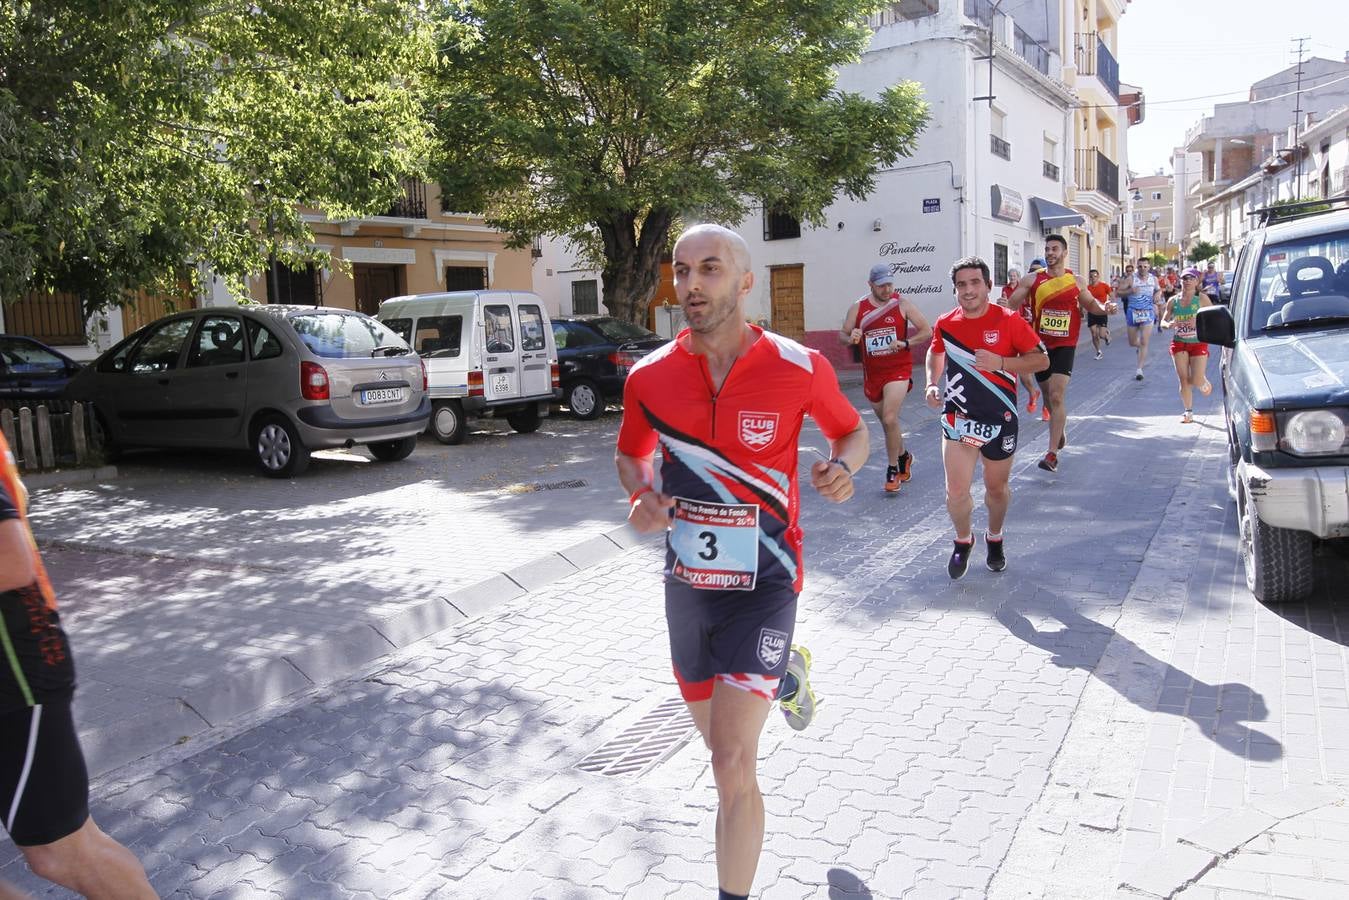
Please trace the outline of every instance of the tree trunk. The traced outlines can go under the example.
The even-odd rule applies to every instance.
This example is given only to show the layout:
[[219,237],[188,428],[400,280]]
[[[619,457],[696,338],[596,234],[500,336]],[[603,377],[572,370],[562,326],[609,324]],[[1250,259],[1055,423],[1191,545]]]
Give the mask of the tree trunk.
[[641,220],[639,231],[637,214],[628,210],[614,211],[604,219],[595,223],[603,239],[605,261],[602,273],[604,306],[612,316],[646,327],[648,320],[648,309],[660,282],[660,267],[674,216],[671,210],[659,208],[649,211]]

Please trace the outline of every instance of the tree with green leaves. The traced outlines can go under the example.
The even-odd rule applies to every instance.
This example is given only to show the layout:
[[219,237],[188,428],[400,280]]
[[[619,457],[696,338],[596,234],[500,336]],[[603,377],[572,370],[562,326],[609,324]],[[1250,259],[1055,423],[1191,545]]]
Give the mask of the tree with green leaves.
[[1187,255],[1188,262],[1201,263],[1218,256],[1221,251],[1217,245],[1209,241],[1199,240],[1191,249]]
[[874,187],[874,172],[912,153],[928,115],[918,84],[898,83],[871,99],[836,88],[836,69],[858,59],[871,35],[864,18],[881,4],[870,0],[517,0],[457,0],[441,21],[446,30],[432,115],[439,145],[432,169],[451,208],[481,213],[520,246],[541,235],[563,235],[576,244],[603,273],[605,308],[629,321],[644,321],[671,238],[685,220],[706,220],[735,224],[761,203],[817,225],[838,195],[861,199]]
[[368,215],[388,207],[398,194],[400,178],[418,173],[429,148],[420,83],[434,61],[434,32],[418,0],[124,0],[15,0],[0,7],[0,297],[10,301],[33,290],[58,289],[79,293],[89,313],[141,289],[172,291],[206,267],[241,291],[245,275],[261,271],[271,253],[294,265],[323,260],[302,213],[320,210],[335,216]]

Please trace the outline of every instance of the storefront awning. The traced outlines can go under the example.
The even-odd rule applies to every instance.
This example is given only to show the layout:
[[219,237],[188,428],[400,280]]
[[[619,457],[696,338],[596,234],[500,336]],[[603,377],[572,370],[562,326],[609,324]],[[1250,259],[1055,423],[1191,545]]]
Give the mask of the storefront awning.
[[1056,228],[1083,224],[1086,219],[1083,215],[1071,209],[1046,199],[1037,197],[1031,197],[1031,206],[1036,216],[1044,226]]

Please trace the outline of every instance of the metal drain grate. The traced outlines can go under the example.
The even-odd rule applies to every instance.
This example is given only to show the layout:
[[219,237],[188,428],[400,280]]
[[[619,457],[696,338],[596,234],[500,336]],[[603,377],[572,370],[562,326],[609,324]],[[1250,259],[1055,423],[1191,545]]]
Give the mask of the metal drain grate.
[[539,483],[519,483],[507,486],[504,491],[508,493],[516,494],[588,487],[588,482],[580,479],[555,482]]
[[577,764],[579,770],[610,776],[642,775],[669,758],[696,734],[696,728],[683,700],[676,697],[663,702],[621,733],[590,753]]

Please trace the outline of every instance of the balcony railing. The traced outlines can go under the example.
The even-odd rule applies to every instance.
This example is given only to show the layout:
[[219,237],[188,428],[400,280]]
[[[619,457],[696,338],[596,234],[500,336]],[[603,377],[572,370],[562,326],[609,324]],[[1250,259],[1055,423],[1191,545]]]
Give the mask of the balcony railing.
[[1009,142],[995,135],[990,135],[990,149],[993,154],[1010,161],[1011,157],[1011,146]]
[[1096,148],[1084,148],[1076,151],[1075,164],[1075,178],[1078,189],[1099,192],[1115,202],[1119,201],[1118,165],[1103,154]]
[[1043,163],[1043,176],[1057,182],[1060,177],[1060,168],[1055,164],[1046,160]]
[[1115,99],[1119,99],[1120,88],[1118,63],[1105,42],[1101,41],[1098,32],[1077,33],[1075,49],[1075,61],[1078,74],[1096,76]]
[[[1045,45],[1032,37],[1019,26],[1013,26],[1013,51],[1026,62],[1047,77],[1051,76],[1050,51]],[[986,28],[993,29],[994,12],[993,3],[988,0],[965,0],[964,9],[966,16]],[[1052,77],[1058,77],[1056,72]]]
[[417,219],[427,219],[426,187],[425,183],[418,179],[402,179],[403,195],[387,210],[381,215],[389,217]]

